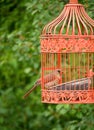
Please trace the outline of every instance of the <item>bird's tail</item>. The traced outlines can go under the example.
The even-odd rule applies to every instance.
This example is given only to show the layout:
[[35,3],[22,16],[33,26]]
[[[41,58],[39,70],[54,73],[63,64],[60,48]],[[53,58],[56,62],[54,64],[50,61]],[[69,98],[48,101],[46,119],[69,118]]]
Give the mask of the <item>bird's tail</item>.
[[35,84],[31,89],[27,91],[25,95],[23,97],[24,99],[29,96],[32,91],[38,86],[36,82]]

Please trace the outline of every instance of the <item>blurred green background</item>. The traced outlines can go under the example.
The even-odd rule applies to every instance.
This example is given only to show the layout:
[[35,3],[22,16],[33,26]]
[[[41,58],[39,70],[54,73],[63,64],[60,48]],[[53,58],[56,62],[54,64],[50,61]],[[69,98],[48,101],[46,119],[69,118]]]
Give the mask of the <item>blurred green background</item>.
[[[39,130],[37,129],[44,130],[94,130],[94,104],[72,105],[65,104],[57,105],[41,104],[41,91],[39,87],[24,101],[22,97],[27,90],[30,89],[36,80],[36,79],[40,77],[40,35],[43,28],[45,24],[57,17],[62,10],[64,6],[69,0],[0,0],[0,130]],[[94,0],[80,0],[78,1],[84,5],[90,17],[94,18]]]

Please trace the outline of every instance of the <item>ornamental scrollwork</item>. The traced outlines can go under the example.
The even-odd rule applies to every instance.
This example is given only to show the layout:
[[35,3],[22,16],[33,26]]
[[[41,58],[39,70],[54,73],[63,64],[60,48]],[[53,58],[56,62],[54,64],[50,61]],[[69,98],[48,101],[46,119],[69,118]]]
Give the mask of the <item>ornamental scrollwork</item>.
[[42,102],[51,103],[90,103],[94,102],[94,90],[86,90],[88,91],[84,90],[86,91],[78,90],[80,91],[75,90],[71,90],[61,91],[53,91],[47,90],[49,91],[45,90],[42,90]]
[[94,52],[94,39],[90,40],[92,39],[79,38],[81,39],[63,39],[65,38],[57,39],[52,38],[54,39],[48,39],[44,38],[46,39],[41,39],[41,52],[47,52],[56,53],[60,52],[61,53],[76,52]]

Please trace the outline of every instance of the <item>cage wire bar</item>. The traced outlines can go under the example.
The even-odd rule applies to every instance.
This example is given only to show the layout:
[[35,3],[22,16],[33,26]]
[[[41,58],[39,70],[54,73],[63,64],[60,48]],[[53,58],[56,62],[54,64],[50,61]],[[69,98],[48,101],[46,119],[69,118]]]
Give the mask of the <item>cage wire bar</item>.
[[94,103],[94,20],[91,19],[87,14],[83,6],[84,5],[78,4],[78,0],[71,0],[68,2],[70,3],[65,5],[63,10],[59,16],[54,20],[46,25],[43,30],[42,32],[41,39],[41,68],[42,72],[41,74],[42,80],[41,84],[42,98],[42,102],[45,103],[57,103],[55,104],[64,103]]

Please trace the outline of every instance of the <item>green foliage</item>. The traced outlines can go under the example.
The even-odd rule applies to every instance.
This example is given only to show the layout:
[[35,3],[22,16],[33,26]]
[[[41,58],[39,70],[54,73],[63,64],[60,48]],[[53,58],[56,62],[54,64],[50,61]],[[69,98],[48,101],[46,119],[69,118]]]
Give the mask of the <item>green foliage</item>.
[[[40,100],[41,93],[39,88],[32,93],[26,100],[23,100],[22,97],[27,90],[31,88],[37,78],[40,77],[40,49],[39,38],[43,27],[46,24],[57,16],[61,11],[65,3],[67,3],[67,0],[21,0],[13,0],[15,1],[9,0],[1,0],[0,3],[0,130],[39,130],[37,129],[46,130],[94,130],[94,105],[54,105],[42,104]],[[94,2],[90,0],[78,0],[83,3],[91,17],[94,18],[93,11],[94,13]]]

